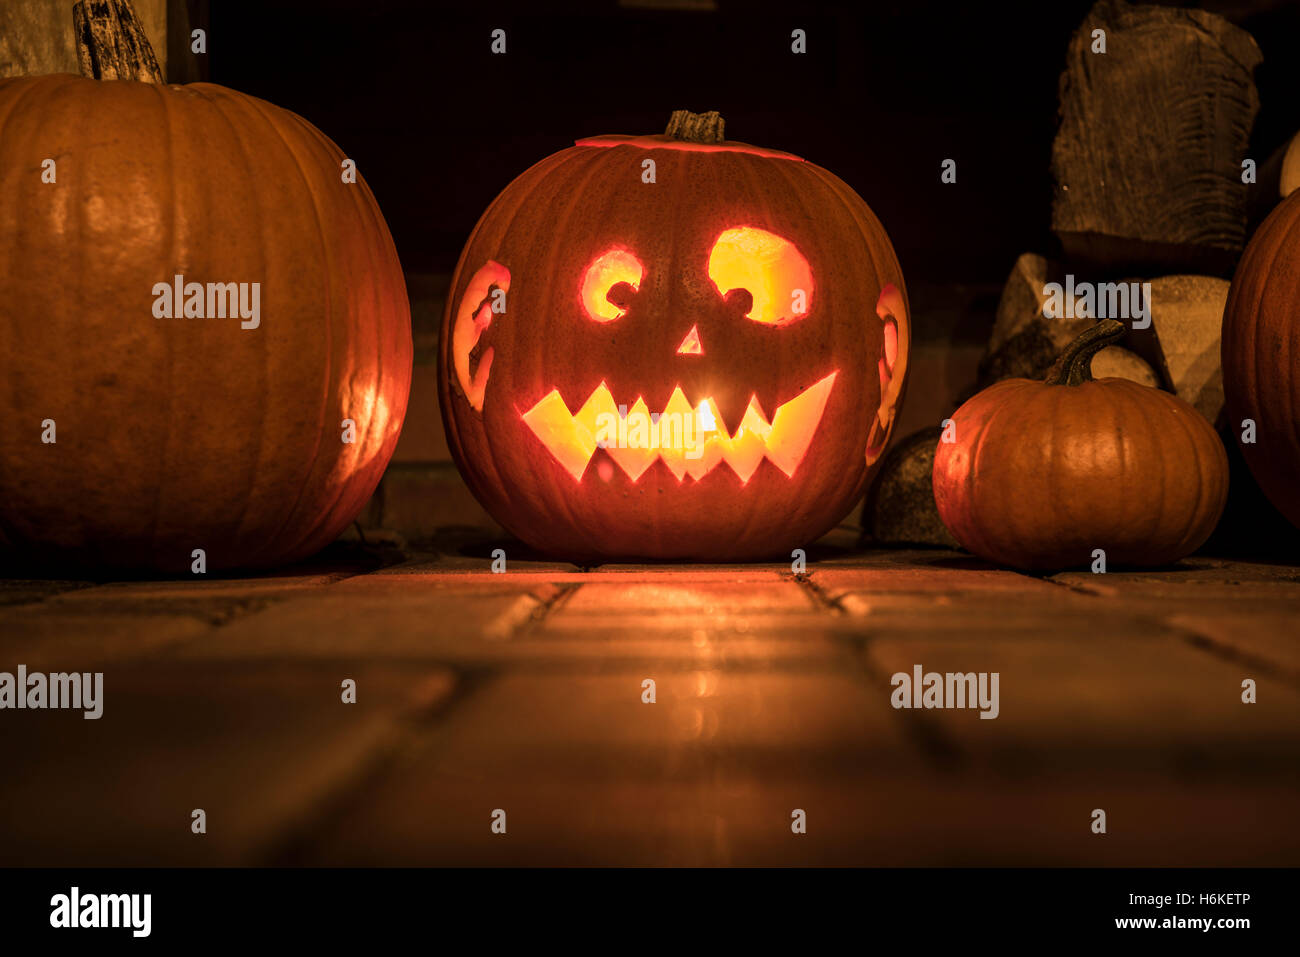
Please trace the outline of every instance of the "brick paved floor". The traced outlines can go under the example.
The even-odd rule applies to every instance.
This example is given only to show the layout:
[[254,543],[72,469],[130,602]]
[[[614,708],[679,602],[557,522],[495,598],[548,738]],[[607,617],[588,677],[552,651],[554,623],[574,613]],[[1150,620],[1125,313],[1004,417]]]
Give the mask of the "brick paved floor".
[[[0,671],[103,671],[104,718],[86,722],[78,712],[0,712],[0,864],[1062,864],[1179,865],[1300,864],[1300,568],[1195,558],[1167,571],[1028,577],[943,550],[857,551],[843,534],[824,541],[799,577],[786,566],[608,566],[594,570],[511,557],[505,574],[490,573],[490,542],[448,532],[425,552],[338,545],[306,566],[258,578],[112,582],[9,579],[0,583]],[[919,664],[927,670],[999,673],[1000,717],[981,721],[974,710],[893,710],[889,676]],[[1258,704],[1241,703],[1242,679],[1257,681]],[[193,808],[207,812],[207,834],[190,833]],[[1107,834],[1091,833],[1092,809],[1107,811]],[[807,812],[807,834],[791,833],[793,809]],[[341,702],[343,679],[356,680],[357,703]],[[504,836],[489,829],[496,808],[507,812]],[[644,679],[656,681],[656,703],[641,702]]]

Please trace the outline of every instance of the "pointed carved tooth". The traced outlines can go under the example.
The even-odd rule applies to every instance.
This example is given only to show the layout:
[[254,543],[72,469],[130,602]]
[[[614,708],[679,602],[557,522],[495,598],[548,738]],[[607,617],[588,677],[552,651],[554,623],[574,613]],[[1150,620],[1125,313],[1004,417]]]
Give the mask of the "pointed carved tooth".
[[618,442],[611,443],[606,451],[623,470],[633,482],[637,481],[658,455],[658,450],[654,448],[650,425],[648,408],[642,398],[638,398],[627,414],[626,443],[627,447],[620,447]]
[[833,372],[829,375],[778,408],[767,438],[767,457],[788,476],[792,477],[803,457],[820,422],[837,373]]
[[555,458],[576,480],[580,480],[596,448],[596,442],[590,431],[569,412],[558,390],[553,390],[522,416],[524,421]]
[[726,462],[736,473],[743,483],[747,483],[757,469],[765,454],[764,441],[758,433],[745,430],[742,425],[739,435],[731,440],[730,448],[723,447],[723,456]]
[[680,482],[687,473],[687,451],[698,447],[701,441],[697,428],[695,411],[678,386],[673,392],[659,420],[657,431],[659,455]]
[[752,396],[741,424],[752,430],[758,431],[765,435],[770,427],[770,421],[767,417],[756,394]]
[[576,415],[577,421],[587,429],[599,448],[603,441],[606,446],[616,444],[618,436],[618,410],[611,394],[603,380]]
[[757,469],[766,451],[766,436],[770,427],[759,406],[756,398],[751,398],[743,418],[734,435],[722,443],[723,457],[740,478],[742,483],[746,483]]
[[730,436],[734,435],[740,425],[747,410],[750,399],[743,396],[740,390],[730,390],[729,394],[710,396],[709,400],[712,406],[718,431]]
[[687,472],[697,481],[719,464],[723,458],[723,444],[726,438],[721,431],[721,418],[713,400],[709,398],[702,401],[696,411],[696,419],[698,431],[703,441],[701,454],[697,457],[687,459]]

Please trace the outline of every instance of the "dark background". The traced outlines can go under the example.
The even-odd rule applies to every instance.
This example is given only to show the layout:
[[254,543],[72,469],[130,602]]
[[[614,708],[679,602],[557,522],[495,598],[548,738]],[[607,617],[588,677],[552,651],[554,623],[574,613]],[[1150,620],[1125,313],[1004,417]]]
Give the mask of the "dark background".
[[[909,282],[1001,282],[1021,251],[1051,252],[1049,151],[1056,125],[1057,85],[1070,35],[1092,4],[1068,0],[1027,3],[738,3],[716,0],[712,9],[656,9],[614,1],[553,4],[214,0],[210,6],[210,80],[266,99],[311,120],[352,157],[380,201],[407,273],[449,273],[478,216],[512,177],[587,134],[660,132],[673,108],[721,111],[729,138],[793,152],[836,172],[866,199],[890,233]],[[1251,150],[1259,165],[1296,130],[1295,97],[1300,91],[1300,2],[1188,3],[1223,14],[1253,33],[1265,56],[1256,76],[1262,102]],[[490,54],[490,32],[497,27],[507,30],[507,55]],[[957,184],[940,184],[940,164],[945,157],[957,160]],[[807,32],[807,54],[790,53],[790,31],[798,26]]]

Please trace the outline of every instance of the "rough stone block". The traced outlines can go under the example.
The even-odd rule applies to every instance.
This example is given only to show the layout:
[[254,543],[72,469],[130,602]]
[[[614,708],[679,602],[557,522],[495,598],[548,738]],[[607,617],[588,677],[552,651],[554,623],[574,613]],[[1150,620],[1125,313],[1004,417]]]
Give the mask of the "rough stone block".
[[865,533],[874,543],[890,545],[932,545],[956,549],[958,544],[941,521],[933,496],[932,473],[935,454],[942,430],[938,426],[912,434],[890,449],[866,499],[862,520]]
[[1224,405],[1224,395],[1220,346],[1223,315],[1230,282],[1210,276],[1174,275],[1157,278],[1151,282],[1151,303],[1152,323],[1159,346],[1161,372],[1176,394],[1194,407],[1213,425]]

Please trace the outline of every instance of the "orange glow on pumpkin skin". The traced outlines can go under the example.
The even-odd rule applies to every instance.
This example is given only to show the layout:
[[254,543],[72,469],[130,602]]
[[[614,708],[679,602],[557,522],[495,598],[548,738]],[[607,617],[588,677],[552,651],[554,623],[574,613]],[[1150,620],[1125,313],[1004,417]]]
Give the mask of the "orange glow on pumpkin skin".
[[612,135],[599,135],[575,140],[575,146],[605,148],[625,146],[648,150],[669,150],[683,152],[710,153],[738,153],[767,158],[788,160],[800,163],[806,162],[803,158],[788,152],[758,147],[736,141],[725,141],[721,143],[701,143],[685,141],[662,135],[638,136]]

